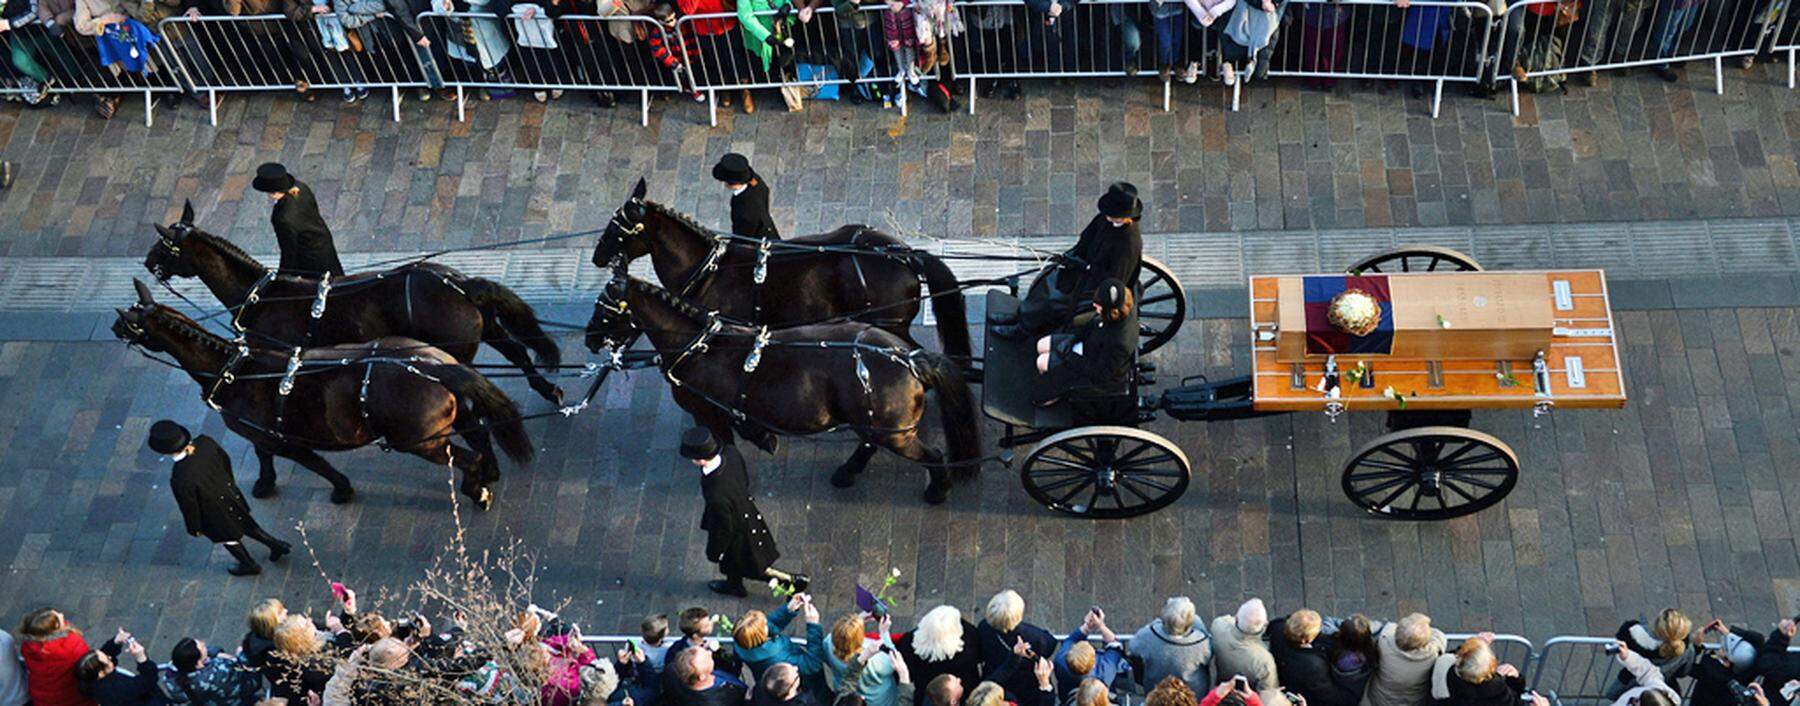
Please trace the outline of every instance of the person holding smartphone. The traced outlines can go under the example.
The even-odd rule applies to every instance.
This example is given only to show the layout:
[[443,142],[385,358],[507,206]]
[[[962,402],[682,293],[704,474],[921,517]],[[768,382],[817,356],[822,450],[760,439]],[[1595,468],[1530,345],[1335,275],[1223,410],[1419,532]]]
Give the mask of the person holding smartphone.
[[1665,681],[1662,670],[1649,659],[1631,649],[1627,643],[1621,640],[1609,645],[1608,652],[1612,653],[1632,679],[1632,686],[1613,702],[1614,706],[1675,706],[1681,702],[1681,695]]
[[1689,697],[1691,706],[1734,706],[1739,703],[1738,695],[1753,679],[1757,649],[1766,639],[1753,631],[1727,627],[1721,620],[1713,620],[1700,629],[1700,642],[1720,644],[1717,648],[1707,650],[1698,656],[1689,674],[1695,681]]
[[1788,649],[1796,631],[1796,623],[1800,616],[1782,621],[1757,652],[1755,672],[1762,675],[1764,684],[1769,686],[1767,696],[1774,706],[1791,706],[1800,701],[1800,654],[1790,653]]
[[1221,683],[1208,692],[1198,706],[1263,706],[1263,702],[1246,677],[1239,675]]
[[[112,640],[86,655],[76,666],[76,676],[81,692],[100,706],[147,706],[161,702],[161,693],[157,685],[159,667],[156,662],[148,657],[145,649],[132,635],[121,628]],[[117,670],[117,662],[122,654],[129,655],[134,662],[136,676]]]

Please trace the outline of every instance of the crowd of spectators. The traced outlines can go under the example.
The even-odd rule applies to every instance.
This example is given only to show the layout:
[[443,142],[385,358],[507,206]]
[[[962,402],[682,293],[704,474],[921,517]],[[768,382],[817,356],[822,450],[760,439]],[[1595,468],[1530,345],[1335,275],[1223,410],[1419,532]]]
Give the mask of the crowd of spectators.
[[[1485,90],[1510,74],[1529,90],[1559,90],[1567,78],[1592,85],[1596,69],[1625,64],[1650,65],[1667,80],[1677,80],[1672,58],[1744,46],[1769,47],[1786,0],[1489,0],[1490,11],[1403,0],[1375,4],[1278,0],[1148,0],[1142,3],[1023,0],[1022,4],[925,0],[3,0],[0,4],[0,85],[11,98],[40,104],[55,86],[125,90],[148,83],[181,88],[204,107],[197,85],[291,87],[307,101],[331,92],[352,103],[370,96],[370,87],[402,82],[421,86],[415,97],[428,101],[450,81],[476,85],[482,98],[507,98],[520,86],[542,103],[582,86],[676,85],[698,99],[701,87],[899,76],[854,87],[784,85],[778,93],[789,110],[800,110],[808,98],[893,102],[909,90],[948,109],[954,108],[957,73],[1049,75],[1099,71],[1154,71],[1165,81],[1196,82],[1205,75],[1229,84],[1274,65],[1304,73],[1377,76],[1465,76],[1480,66]],[[1017,96],[1018,82],[1005,78],[981,84],[990,95]],[[93,96],[97,113],[110,118],[120,105],[118,92]],[[756,108],[751,90],[726,94],[748,113]],[[617,101],[610,91],[582,91],[604,106]],[[204,20],[278,15],[242,24]],[[177,27],[159,24],[172,16],[193,20]]]
[[[639,635],[602,655],[583,641],[579,627],[532,605],[507,618],[495,644],[483,644],[457,614],[438,627],[416,612],[397,619],[358,609],[354,592],[345,590],[335,609],[318,621],[287,610],[278,599],[263,600],[250,608],[239,647],[229,653],[193,636],[176,641],[161,664],[123,628],[98,647],[54,608],[27,613],[15,636],[0,632],[0,706],[294,705],[511,704],[578,706],[1111,706],[1130,699],[1161,706],[1547,706],[1546,696],[1527,691],[1518,667],[1498,661],[1492,633],[1477,634],[1454,645],[1421,613],[1386,622],[1358,614],[1336,619],[1305,608],[1271,620],[1262,600],[1252,599],[1207,624],[1187,597],[1174,597],[1127,641],[1112,630],[1101,607],[1090,608],[1062,640],[1025,619],[1026,602],[1010,589],[994,595],[978,617],[943,604],[923,613],[913,630],[897,635],[887,614],[847,612],[827,623],[808,594],[792,594],[769,611],[749,610],[735,621],[700,607],[643,619]],[[1595,695],[1614,706],[1675,706],[1684,700],[1678,685],[1690,679],[1693,706],[1792,706],[1800,695],[1800,652],[1789,652],[1796,622],[1782,620],[1769,635],[1713,621],[1698,629],[1680,611],[1665,610],[1647,622],[1627,621],[1606,648],[1617,674],[1602,667]],[[795,621],[803,623],[804,641],[787,635]]]

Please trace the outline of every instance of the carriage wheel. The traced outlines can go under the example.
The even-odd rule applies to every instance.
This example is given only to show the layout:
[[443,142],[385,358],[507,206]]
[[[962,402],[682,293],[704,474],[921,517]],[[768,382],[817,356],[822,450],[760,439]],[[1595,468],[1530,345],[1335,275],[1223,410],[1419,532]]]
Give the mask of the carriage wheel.
[[1376,254],[1350,266],[1346,271],[1359,274],[1378,273],[1482,271],[1481,265],[1471,257],[1454,249],[1434,246],[1408,246]]
[[1500,502],[1515,486],[1520,466],[1516,454],[1504,443],[1491,435],[1459,427],[1431,426],[1403,430],[1379,437],[1360,448],[1344,470],[1342,484],[1347,497],[1374,515],[1406,520],[1442,520],[1474,513]]
[[1021,467],[1021,481],[1032,498],[1051,509],[1068,514],[1101,519],[1129,518],[1158,510],[1176,501],[1185,491],[1190,481],[1190,465],[1184,453],[1172,442],[1154,433],[1121,426],[1089,426],[1068,430],[1049,436],[1032,448]]
[[1179,281],[1167,266],[1151,257],[1141,257],[1142,265],[1134,291],[1136,298],[1140,332],[1139,356],[1148,354],[1173,339],[1185,319],[1187,308],[1185,294]]

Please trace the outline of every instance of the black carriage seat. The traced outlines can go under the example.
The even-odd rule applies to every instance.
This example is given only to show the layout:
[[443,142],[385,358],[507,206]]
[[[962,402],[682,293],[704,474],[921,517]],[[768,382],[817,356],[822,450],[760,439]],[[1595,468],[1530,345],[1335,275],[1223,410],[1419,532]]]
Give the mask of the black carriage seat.
[[[1033,397],[1041,381],[1035,367],[1035,340],[1008,340],[991,335],[992,323],[985,341],[983,365],[983,408],[987,416],[1012,426],[1040,430],[1050,430],[1097,424],[1136,426],[1140,406],[1137,397],[1139,376],[1135,374],[1114,388],[1075,390],[1066,395],[1063,402],[1047,407],[1036,407]],[[989,314],[1015,312],[1019,303],[1019,299],[998,289],[987,293],[986,303]]]

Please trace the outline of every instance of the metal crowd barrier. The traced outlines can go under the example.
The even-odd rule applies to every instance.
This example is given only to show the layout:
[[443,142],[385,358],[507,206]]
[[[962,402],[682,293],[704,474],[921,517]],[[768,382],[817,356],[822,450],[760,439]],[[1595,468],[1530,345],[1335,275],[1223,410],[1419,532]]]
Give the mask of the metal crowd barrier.
[[419,25],[432,46],[431,57],[443,76],[443,84],[456,89],[459,120],[465,120],[468,90],[496,91],[515,90],[538,92],[636,92],[640,99],[640,124],[648,125],[650,93],[683,91],[678,75],[654,60],[648,47],[653,37],[671,50],[679,46],[680,38],[651,17],[631,15],[600,16],[567,15],[551,19],[466,12],[454,13],[427,12],[419,15]]
[[1549,87],[1571,74],[1712,60],[1716,92],[1724,94],[1723,60],[1732,57],[1754,57],[1789,15],[1790,0],[1747,0],[1721,3],[1704,0],[1524,0],[1508,6],[1501,21],[1503,49],[1509,50],[1511,60],[1502,59],[1496,70],[1512,73],[1513,112],[1518,113],[1518,91],[1521,80]]
[[[284,15],[171,17],[159,23],[163,35],[182,57],[192,83],[211,98],[218,93],[277,90],[338,92],[353,91],[365,96],[370,89],[387,89],[391,96],[394,121],[400,120],[401,89],[438,85],[428,49],[418,45],[419,31],[398,18],[377,16],[352,16],[326,11],[298,21]],[[208,100],[210,120],[217,125],[216,100]]]
[[[1390,0],[1289,0],[1281,30],[1260,60],[1268,60],[1267,75],[1318,80],[1355,79],[1394,81],[1430,81],[1433,85],[1431,116],[1438,117],[1445,83],[1479,83],[1486,71],[1492,37],[1493,10],[1487,3],[1470,0],[1415,0],[1403,9]],[[1237,109],[1240,80],[1233,90],[1233,110]],[[1360,39],[1350,43],[1351,35]]]
[[[736,13],[693,14],[680,17],[677,30],[697,46],[697,59],[685,66],[694,85],[708,96],[710,124],[717,126],[718,92],[761,89],[814,88],[837,83],[849,90],[856,84],[894,83],[902,115],[908,110],[907,90],[899,89],[903,68],[885,42],[882,22],[888,6],[880,4],[861,7],[854,16],[841,16],[829,7],[823,7],[803,23],[797,15],[784,11],[759,12],[754,16],[766,27],[785,26],[784,35],[794,45],[773,50],[768,66],[745,45],[749,40]],[[798,68],[802,65],[832,69],[838,78],[828,78],[817,72],[810,78],[801,78]],[[920,82],[932,80],[929,74],[920,70]]]
[[1792,11],[1791,6],[1796,0],[1782,0],[1784,18],[1772,42],[1772,51],[1785,52],[1787,56],[1788,68],[1787,84],[1790,89],[1796,88],[1796,62],[1800,57],[1800,11]]
[[[1555,705],[1607,706],[1613,703],[1631,685],[1618,680],[1623,668],[1617,657],[1605,650],[1617,641],[1615,637],[1575,636],[1558,636],[1547,640],[1527,681],[1528,688],[1545,696]],[[1669,685],[1686,697],[1694,687],[1692,679],[1682,678]],[[1699,647],[1706,650],[1717,649],[1720,645],[1709,643]],[[1789,646],[1788,653],[1800,653],[1800,646]],[[1781,684],[1765,685],[1765,689],[1778,689]]]
[[[186,87],[181,60],[166,37],[146,47],[147,51],[135,56],[129,55],[110,65],[102,65],[97,39],[79,33],[72,27],[34,21],[14,26],[0,34],[0,56],[4,85],[0,92],[19,95],[33,100],[77,94],[93,95],[96,101],[107,101],[116,106],[123,94],[142,93],[145,107],[145,126],[153,125],[155,94],[180,94]],[[127,68],[141,58],[143,62],[138,72]]]

